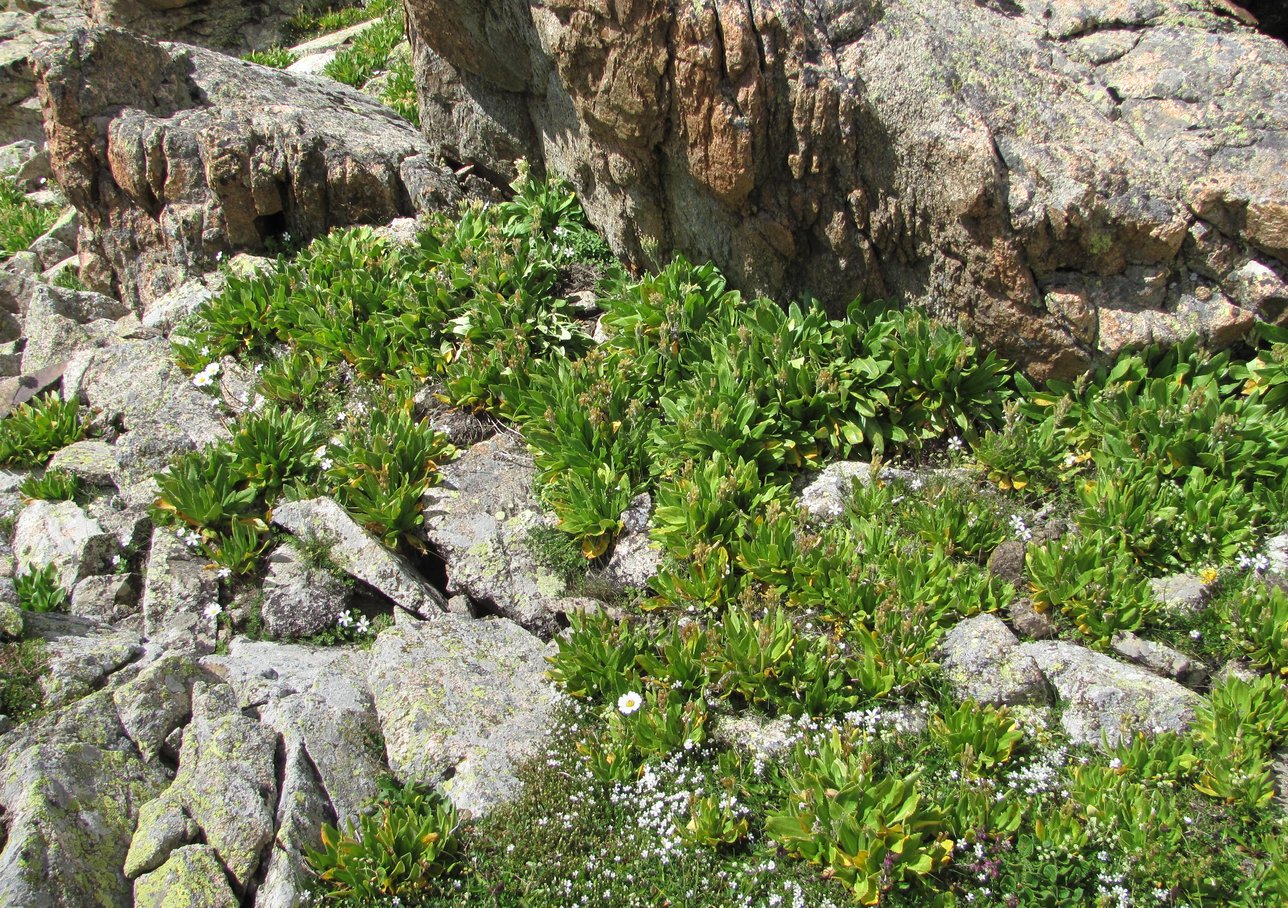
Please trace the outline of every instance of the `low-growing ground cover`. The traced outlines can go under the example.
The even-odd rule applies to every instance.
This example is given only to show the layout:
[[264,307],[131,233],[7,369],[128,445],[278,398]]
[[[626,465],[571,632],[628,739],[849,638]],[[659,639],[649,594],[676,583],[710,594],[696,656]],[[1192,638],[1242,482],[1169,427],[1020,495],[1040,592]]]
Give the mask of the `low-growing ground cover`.
[[58,207],[34,204],[10,176],[0,174],[0,263],[20,251],[25,250],[54,225],[60,214]]
[[[267,512],[279,498],[329,494],[391,548],[417,547],[423,494],[452,450],[416,409],[428,386],[447,402],[512,422],[533,450],[539,490],[568,538],[541,544],[551,561],[602,560],[611,552],[627,505],[643,491],[653,498],[652,536],[665,553],[662,569],[624,619],[576,617],[552,658],[550,674],[569,699],[548,751],[527,766],[520,800],[483,819],[454,816],[433,793],[390,789],[362,830],[332,830],[314,860],[319,896],[340,904],[627,905],[929,904],[1030,905],[1266,905],[1288,900],[1282,808],[1274,802],[1275,757],[1288,742],[1288,594],[1267,585],[1266,541],[1288,521],[1287,337],[1264,327],[1235,352],[1211,356],[1192,344],[1135,353],[1077,383],[1036,386],[955,330],[920,313],[856,303],[839,319],[811,303],[783,307],[732,292],[716,269],[681,261],[637,278],[614,266],[566,187],[523,177],[512,201],[435,220],[406,248],[361,229],[333,234],[258,276],[237,277],[180,332],[176,355],[196,385],[214,391],[227,356],[255,371],[267,406],[240,419],[230,442],[183,457],[159,478],[161,516],[183,526],[230,574],[255,573],[271,540]],[[944,635],[963,618],[1005,610],[1026,596],[1064,638],[1103,651],[1125,630],[1168,642],[1211,668],[1239,656],[1248,670],[1215,680],[1190,733],[1127,728],[1123,744],[1096,750],[1071,746],[1051,712],[954,701],[937,663]],[[817,466],[839,458],[873,461],[869,476],[828,514],[802,511],[797,488]],[[1162,607],[1149,581],[1184,569],[1216,591],[1206,611],[1184,616]],[[1026,542],[1025,563],[1010,583],[984,566],[998,545]],[[597,344],[569,295],[594,283],[605,339]]]

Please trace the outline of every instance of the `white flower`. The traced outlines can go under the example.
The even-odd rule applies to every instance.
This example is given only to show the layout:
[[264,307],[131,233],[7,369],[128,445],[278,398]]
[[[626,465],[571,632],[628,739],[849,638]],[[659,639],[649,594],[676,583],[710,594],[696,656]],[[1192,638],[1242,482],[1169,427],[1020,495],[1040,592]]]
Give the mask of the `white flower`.
[[316,459],[321,459],[325,457],[327,453],[327,445],[321,445],[314,451],[314,455]]
[[216,572],[216,577],[221,580],[229,579],[232,575],[231,569],[225,566],[226,567],[220,567]]
[[206,618],[212,620],[216,620],[223,611],[222,607],[217,603],[212,603],[211,605],[207,606],[203,613]]
[[352,625],[354,620],[351,614],[347,611],[340,614],[337,619],[337,625],[342,628],[348,628]]
[[369,632],[371,627],[370,622],[366,615],[360,615],[356,623],[355,628],[356,632],[360,634],[365,634]]
[[624,715],[629,715],[637,711],[642,706],[642,696],[638,693],[633,691],[624,694],[619,697],[617,703],[618,710]]

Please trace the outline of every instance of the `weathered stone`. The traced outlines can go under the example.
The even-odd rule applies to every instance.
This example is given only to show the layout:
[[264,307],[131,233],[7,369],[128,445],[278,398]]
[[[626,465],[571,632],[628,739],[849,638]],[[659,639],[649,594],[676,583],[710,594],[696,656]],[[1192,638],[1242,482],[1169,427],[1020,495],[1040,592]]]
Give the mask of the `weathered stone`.
[[194,660],[189,655],[167,653],[144,667],[137,676],[115,690],[112,695],[124,730],[137,747],[145,760],[154,760],[162,751],[168,736],[186,723],[192,712],[191,690],[200,673]]
[[36,56],[37,89],[48,114],[51,157],[58,181],[82,217],[80,252],[85,272],[104,275],[122,298],[139,301],[145,308],[189,278],[213,269],[219,257],[241,249],[258,252],[286,233],[305,240],[342,226],[386,222],[422,209],[454,204],[460,194],[452,175],[434,163],[431,147],[408,122],[373,100],[339,83],[256,66],[204,49],[182,45],[162,45],[116,28],[73,32],[63,41],[42,46]]
[[447,616],[415,627],[399,626],[382,632],[372,648],[369,682],[386,746],[390,768],[400,780],[434,784],[439,782],[458,807],[478,816],[516,795],[519,785],[514,769],[545,739],[552,717],[554,690],[544,678],[546,646],[508,619],[464,620]]
[[235,638],[227,655],[203,658],[202,667],[229,682],[243,708],[255,704],[262,724],[280,734],[287,753],[302,748],[313,768],[330,809],[342,824],[355,822],[362,808],[377,795],[375,781],[384,771],[384,756],[380,743],[380,729],[366,681],[370,658],[366,652],[349,648],[324,648]]
[[1030,598],[1022,597],[1011,600],[1006,609],[1012,625],[1019,634],[1038,640],[1050,639],[1056,635],[1057,629],[1053,620],[1047,611],[1038,611]]
[[114,450],[110,445],[98,440],[89,439],[76,442],[58,451],[49,462],[48,469],[66,471],[74,474],[87,484],[104,487],[114,486],[119,469]]
[[199,653],[209,653],[214,649],[217,627],[218,585],[213,571],[180,540],[172,529],[159,527],[154,530],[144,578],[142,605],[145,633],[149,639],[163,642],[166,646]]
[[402,609],[420,617],[427,617],[446,610],[446,602],[443,596],[420,577],[403,558],[391,552],[351,519],[339,504],[327,497],[281,503],[273,510],[273,522],[297,537],[329,542],[329,555],[339,569],[372,587]]
[[106,906],[128,908],[132,905],[131,886],[121,870],[140,806],[158,794],[167,784],[163,769],[141,762],[118,720],[109,694],[99,691],[62,710],[20,726],[6,734],[0,748],[0,806],[4,808],[6,839],[0,857],[0,904],[28,908],[54,908],[58,906]]
[[1224,684],[1231,678],[1236,678],[1244,682],[1250,682],[1255,680],[1262,674],[1253,668],[1245,661],[1238,659],[1231,659],[1214,673],[1211,680],[1214,687]]
[[70,614],[107,623],[114,623],[139,612],[139,600],[136,575],[100,575],[85,578],[78,583],[72,592],[69,608]]
[[163,866],[183,842],[176,834],[185,815],[194,823],[238,890],[242,890],[252,879],[273,836],[277,786],[274,767],[276,735],[240,712],[226,687],[198,682],[192,692],[193,721],[186,728],[175,781],[141,818],[123,865],[127,876],[135,878]]
[[339,579],[324,570],[308,565],[291,546],[282,546],[270,556],[268,572],[263,585],[264,599],[261,609],[265,629],[270,636],[281,639],[306,637],[334,627],[339,616],[347,612],[352,600],[352,591]]
[[[13,602],[7,601],[0,601],[0,640],[20,640],[24,635],[24,614],[21,608]],[[6,578],[4,582],[12,587],[12,583]]]
[[[138,551],[146,548],[153,526],[148,508],[129,505],[121,495],[103,494],[89,500],[85,506],[90,516],[99,522],[106,531],[114,535],[120,548],[126,551]],[[112,562],[113,570],[120,566],[119,556],[113,556]]]
[[983,704],[1007,705],[1022,704],[1044,704],[1050,700],[1046,682],[1036,663],[1020,649],[1019,641],[998,617],[984,614],[960,622],[946,634],[941,645],[941,666],[955,697],[960,700],[973,699]]
[[1016,585],[1025,577],[1026,553],[1026,546],[1024,542],[1019,540],[1006,540],[997,546],[991,554],[987,563],[987,568],[993,575],[1006,582]]
[[276,821],[277,831],[263,881],[256,893],[255,908],[293,908],[307,901],[315,879],[306,862],[307,851],[322,848],[320,833],[323,823],[329,822],[327,798],[303,746],[298,745],[288,750],[285,765]]
[[30,252],[34,253],[38,258],[42,272],[56,264],[69,258],[74,254],[71,248],[57,238],[46,235],[38,238],[28,247]]
[[71,617],[54,614],[34,614],[27,621],[27,634],[45,639],[50,670],[41,678],[44,706],[57,708],[89,694],[103,687],[108,678],[137,660],[144,652],[138,635],[125,630],[114,630]]
[[1287,196],[1281,162],[1288,117],[1288,48],[1229,19],[1228,12],[1185,0],[989,3],[952,0],[876,0],[860,3],[765,2],[674,5],[655,0],[631,3],[407,0],[423,124],[448,156],[490,173],[509,173],[520,155],[574,181],[589,214],[617,252],[641,263],[677,248],[695,260],[713,259],[739,287],[786,299],[810,293],[839,310],[855,298],[904,298],[964,316],[977,336],[1043,377],[1071,374],[1108,349],[1183,336],[1197,326],[1213,343],[1228,343],[1254,317],[1285,319],[1285,309],[1248,310],[1217,297],[1199,301],[1184,240],[1198,221],[1282,275],[1288,255]]
[[240,903],[230,887],[214,850],[207,845],[189,845],[173,851],[163,866],[138,878],[134,885],[134,908],[238,908]]
[[128,308],[115,299],[95,293],[67,290],[42,284],[37,286],[28,297],[25,321],[27,342],[23,355],[23,372],[30,373],[64,361],[76,350],[106,344],[114,335],[113,321],[129,312]]
[[552,525],[554,519],[544,513],[533,491],[534,466],[522,443],[505,434],[476,444],[455,461],[440,468],[441,485],[430,489],[425,496],[424,536],[446,562],[450,593],[464,593],[477,603],[483,603],[534,632],[549,636],[558,631],[561,612],[559,602],[565,591],[562,579],[550,573],[536,560],[528,535],[533,529]]
[[1149,580],[1152,594],[1165,610],[1178,617],[1192,616],[1201,613],[1205,608],[1210,592],[1210,587],[1197,576],[1186,574],[1179,574]]
[[621,516],[622,532],[614,544],[613,552],[603,573],[603,578],[619,589],[632,588],[645,588],[661,567],[662,557],[661,547],[651,541],[649,536],[652,505],[651,497],[646,493],[635,498]]
[[1121,632],[1113,636],[1111,647],[1119,656],[1156,674],[1172,679],[1190,688],[1200,687],[1208,679],[1208,671],[1205,666],[1172,648],[1165,645],[1143,639],[1130,632]]
[[141,322],[145,327],[154,328],[168,334],[180,320],[209,302],[215,296],[201,281],[191,280],[181,284],[168,292],[145,305]]
[[44,142],[40,107],[34,96],[34,79],[30,59],[37,44],[51,34],[57,34],[84,22],[83,12],[75,2],[8,3],[0,14],[0,147],[0,173],[14,172],[25,186],[49,173],[40,173],[39,160],[48,156],[41,150]]
[[1032,657],[1055,690],[1062,707],[1061,724],[1072,743],[1100,747],[1103,740],[1113,746],[1135,733],[1181,732],[1188,728],[1203,698],[1177,683],[1079,646],[1062,642],[1021,643],[1020,650]]
[[35,500],[25,507],[18,518],[14,535],[13,547],[20,571],[25,572],[51,565],[55,566],[58,583],[66,590],[71,591],[79,580],[90,575],[105,572],[116,549],[116,539],[74,502]]
[[298,0],[253,0],[247,3],[236,0],[81,0],[90,21],[99,25],[116,26],[160,40],[185,42],[234,54],[263,49],[279,44],[282,27],[302,8]]
[[727,747],[739,749],[755,758],[763,760],[773,758],[785,753],[797,739],[793,729],[790,717],[779,717],[771,720],[750,712],[741,715],[735,714],[718,717],[711,734],[714,741]]
[[124,431],[113,447],[121,472],[119,483],[133,484],[168,466],[174,454],[207,446],[228,436],[228,431],[212,410],[210,398],[201,393],[174,363],[168,342],[160,338],[125,342],[92,352],[83,363],[83,374],[75,384],[83,402],[99,411],[98,420],[105,425],[119,425]]
[[836,519],[840,516],[849,500],[855,481],[867,486],[871,481],[871,466],[864,462],[840,461],[827,465],[818,476],[802,489],[798,502],[813,518],[824,521]]

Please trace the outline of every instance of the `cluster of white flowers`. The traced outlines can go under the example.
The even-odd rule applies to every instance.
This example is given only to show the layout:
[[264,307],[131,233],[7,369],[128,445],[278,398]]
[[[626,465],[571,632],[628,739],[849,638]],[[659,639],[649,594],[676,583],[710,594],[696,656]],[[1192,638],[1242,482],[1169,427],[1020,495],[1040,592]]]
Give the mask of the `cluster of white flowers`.
[[220,370],[220,365],[217,361],[213,361],[208,364],[192,378],[192,382],[195,386],[203,388],[211,385],[214,381]]
[[1063,768],[1068,760],[1068,752],[1063,746],[1047,751],[1041,752],[1033,759],[1020,765],[1015,771],[1009,774],[1006,780],[1008,787],[1031,796],[1054,794],[1067,797],[1068,793],[1064,786],[1064,777]]
[[358,635],[364,635],[369,633],[371,629],[371,622],[367,616],[355,610],[347,610],[338,615],[336,623],[339,628],[345,630],[351,630]]
[[1258,574],[1265,573],[1271,566],[1269,557],[1263,553],[1250,554],[1245,552],[1240,554],[1236,560],[1237,566],[1242,570],[1251,570]]
[[1034,535],[1022,516],[1018,514],[1013,514],[1010,518],[1010,523],[1013,531],[1018,539],[1026,543],[1032,541]]

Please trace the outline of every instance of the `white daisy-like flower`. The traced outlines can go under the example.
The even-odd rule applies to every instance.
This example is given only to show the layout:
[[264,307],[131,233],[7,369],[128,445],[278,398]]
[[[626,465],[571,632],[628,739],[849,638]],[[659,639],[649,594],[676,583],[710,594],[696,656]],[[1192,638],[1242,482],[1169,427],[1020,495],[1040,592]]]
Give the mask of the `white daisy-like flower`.
[[642,705],[642,697],[638,692],[631,691],[620,696],[617,701],[617,709],[624,715],[630,715],[637,711]]
[[217,603],[213,603],[206,607],[203,613],[206,618],[214,621],[223,611],[222,607]]

